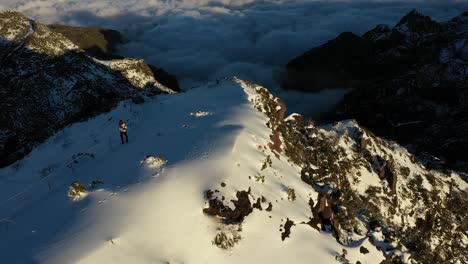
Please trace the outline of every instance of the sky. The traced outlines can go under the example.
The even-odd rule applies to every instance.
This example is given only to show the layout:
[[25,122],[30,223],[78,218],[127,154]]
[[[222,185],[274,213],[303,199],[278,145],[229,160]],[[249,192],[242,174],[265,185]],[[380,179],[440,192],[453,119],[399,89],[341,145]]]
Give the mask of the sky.
[[[395,25],[405,14],[415,8],[439,21],[445,21],[468,9],[468,0],[432,0],[410,1],[374,0],[323,1],[287,0],[108,0],[0,0],[0,9],[13,8],[45,23],[59,23],[73,25],[109,27],[123,32],[129,41],[119,49],[123,55],[141,58],[152,64],[162,67],[177,77],[184,90],[215,79],[234,75],[263,85],[273,90],[279,91],[279,84],[284,75],[285,66],[288,61],[310,49],[332,39],[344,31],[351,31],[357,34],[362,34],[379,24]],[[295,95],[304,96],[301,92],[288,96],[296,101]]]

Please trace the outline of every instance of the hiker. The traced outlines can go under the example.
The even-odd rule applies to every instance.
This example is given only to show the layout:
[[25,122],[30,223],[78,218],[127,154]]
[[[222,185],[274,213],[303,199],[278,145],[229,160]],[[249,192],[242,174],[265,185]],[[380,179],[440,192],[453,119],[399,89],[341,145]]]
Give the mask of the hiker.
[[122,120],[120,120],[119,123],[119,129],[121,141],[121,144],[124,144],[124,135],[125,137],[125,143],[128,143],[127,127],[126,123]]

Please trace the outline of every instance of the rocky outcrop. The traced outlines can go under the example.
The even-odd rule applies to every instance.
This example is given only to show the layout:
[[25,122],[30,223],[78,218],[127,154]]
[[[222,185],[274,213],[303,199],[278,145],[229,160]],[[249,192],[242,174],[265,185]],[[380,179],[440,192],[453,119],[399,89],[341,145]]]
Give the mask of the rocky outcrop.
[[228,206],[224,205],[223,201],[217,198],[212,196],[213,192],[209,191],[207,192],[211,194],[206,196],[209,198],[208,207],[203,209],[203,213],[214,216],[218,216],[222,218],[229,223],[235,222],[236,223],[241,223],[248,214],[252,213],[253,209],[252,205],[249,199],[249,191],[238,191],[236,194],[237,200],[230,200],[234,205],[234,209],[232,209]]
[[[430,165],[468,171],[468,156],[464,154],[464,149],[468,149],[468,100],[468,41],[468,13],[464,13],[445,23],[438,23],[416,11],[412,11],[405,16],[393,28],[386,25],[379,25],[362,36],[357,36],[350,33],[343,33],[334,40],[310,51],[288,63],[289,76],[285,86],[289,88],[308,90],[339,87],[355,88],[345,96],[332,115],[332,119],[339,120],[354,118],[362,125],[369,128],[378,135],[395,140],[403,144],[411,145],[411,149]],[[297,72],[304,76],[308,76],[306,81],[296,77]],[[332,81],[323,82],[328,76],[333,76]]]
[[157,94],[162,92],[167,93],[175,93],[181,90],[175,77],[169,74],[162,69],[147,64],[141,59],[133,59],[125,58],[123,59],[117,59],[110,61],[108,65],[115,71],[119,72],[129,80],[131,84],[138,88],[148,90],[150,93]]
[[68,124],[88,118],[113,108],[119,100],[147,95],[171,92],[179,88],[158,82],[150,67],[140,60],[122,59],[115,61],[96,60],[63,35],[52,30],[47,26],[13,11],[5,11],[0,14],[0,167],[6,166],[23,157],[37,144],[43,141]]
[[[308,224],[317,229],[317,224],[321,224],[322,231],[327,229],[325,228],[331,228],[336,239],[339,240],[341,234],[340,229],[340,225],[338,219],[337,219],[328,195],[322,194],[324,193],[319,193],[317,204],[311,208],[313,217]],[[310,200],[309,203],[310,205]]]
[[257,209],[261,211],[262,210],[263,210],[262,206],[261,205],[261,198],[257,198],[257,200],[252,206],[252,207]]
[[392,194],[396,194],[396,190],[397,178],[398,176],[395,169],[394,163],[392,159],[388,160],[383,160],[378,170],[378,174],[380,179],[382,180],[386,180],[388,183],[390,187],[390,193]]
[[288,161],[301,168],[301,178],[319,193],[316,203],[309,196],[309,205],[312,216],[308,222],[303,222],[322,232],[332,232],[340,244],[357,246],[367,239],[382,251],[390,261],[407,262],[409,252],[415,261],[422,263],[464,263],[468,258],[463,254],[467,237],[463,229],[466,224],[467,213],[463,206],[467,201],[467,184],[460,175],[450,172],[426,169],[416,158],[400,145],[380,138],[366,129],[358,125],[355,120],[347,120],[323,127],[307,124],[296,114],[280,120],[281,113],[272,109],[282,109],[281,103],[264,88],[235,79],[244,86],[251,86],[258,94],[254,101],[254,106],[268,117],[268,124],[273,124],[282,142],[281,155],[287,157]]
[[282,241],[283,241],[290,236],[291,232],[291,228],[294,224],[294,222],[288,218],[287,217],[286,223],[284,225],[284,230],[281,234],[281,237]]

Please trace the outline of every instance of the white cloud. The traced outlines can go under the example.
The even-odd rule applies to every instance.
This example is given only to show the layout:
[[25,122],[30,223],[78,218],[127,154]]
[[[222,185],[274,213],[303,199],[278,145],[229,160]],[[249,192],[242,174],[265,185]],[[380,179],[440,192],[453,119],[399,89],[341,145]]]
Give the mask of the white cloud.
[[92,25],[115,28],[125,33],[130,40],[128,44],[122,47],[122,52],[128,56],[139,57],[164,68],[177,76],[185,88],[189,88],[197,82],[210,81],[219,76],[237,75],[276,88],[282,71],[289,60],[345,31],[351,31],[361,34],[378,24],[385,23],[393,25],[405,14],[412,9],[416,8],[438,20],[446,20],[468,9],[467,1],[433,0],[422,1],[352,0],[344,1],[268,0],[259,1],[255,0],[77,0],[73,1],[53,0],[0,0],[4,7],[14,8],[47,23],[60,23],[76,25]]

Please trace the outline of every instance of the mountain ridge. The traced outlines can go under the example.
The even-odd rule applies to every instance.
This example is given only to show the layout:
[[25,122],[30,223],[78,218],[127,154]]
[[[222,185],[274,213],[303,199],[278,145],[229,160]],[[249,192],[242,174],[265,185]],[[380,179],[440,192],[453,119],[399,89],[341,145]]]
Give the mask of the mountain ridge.
[[[30,19],[15,11],[2,11],[0,15],[0,71],[2,103],[0,107],[1,132],[0,137],[0,166],[6,166],[27,154],[37,143],[42,141],[69,123],[88,118],[103,111],[108,111],[121,99],[155,95],[161,93],[172,93],[180,91],[177,80],[162,70],[149,66],[142,60],[125,58],[108,61],[98,60],[91,57],[71,41],[62,35],[51,30],[45,25]],[[162,76],[162,82],[157,80]]]
[[392,28],[386,25],[378,25],[361,36],[350,33],[342,33],[335,39],[309,51],[290,61],[287,67],[290,74],[284,87],[313,91],[324,88],[343,87],[353,88],[325,119],[336,120],[354,118],[361,124],[380,136],[395,140],[409,148],[430,166],[464,171],[468,170],[466,157],[463,153],[468,146],[466,114],[468,110],[466,101],[468,90],[468,56],[467,29],[468,21],[466,12],[446,22],[437,22],[413,9]]
[[[5,252],[4,260],[19,255],[49,263],[61,263],[68,261],[100,262],[112,259],[118,263],[154,261],[159,262],[197,262],[216,261],[234,263],[256,259],[263,262],[280,263],[292,257],[299,263],[309,263],[311,257],[324,262],[347,262],[376,263],[383,262],[464,262],[466,211],[461,209],[466,201],[467,184],[455,173],[427,169],[400,145],[377,137],[350,120],[323,127],[304,122],[300,114],[284,115],[287,106],[265,88],[233,77],[179,94],[151,98],[139,105],[124,100],[116,109],[84,122],[72,124],[32,152],[28,157],[0,171],[10,183],[8,189],[0,193],[2,201],[42,176],[47,178],[49,186],[44,182],[22,196],[21,203],[11,200],[8,209],[0,208],[3,217],[13,222],[2,234],[18,243],[32,234],[21,231],[33,228],[44,239],[18,251]],[[130,142],[121,146],[112,123],[117,117],[129,120]],[[83,186],[82,191],[71,192],[77,182]],[[230,100],[212,100],[221,96]],[[51,216],[56,225],[50,226]],[[45,211],[51,214],[38,214]]]

